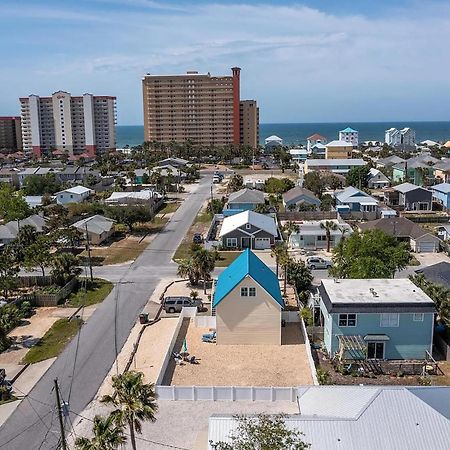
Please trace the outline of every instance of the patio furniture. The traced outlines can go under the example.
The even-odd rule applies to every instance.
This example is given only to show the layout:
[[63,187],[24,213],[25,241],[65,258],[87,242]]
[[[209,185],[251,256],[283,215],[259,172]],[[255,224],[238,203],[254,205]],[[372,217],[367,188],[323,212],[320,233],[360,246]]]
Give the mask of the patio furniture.
[[202,335],[202,341],[204,342],[211,343],[216,341],[216,332],[214,331],[213,333],[209,333],[205,334]]

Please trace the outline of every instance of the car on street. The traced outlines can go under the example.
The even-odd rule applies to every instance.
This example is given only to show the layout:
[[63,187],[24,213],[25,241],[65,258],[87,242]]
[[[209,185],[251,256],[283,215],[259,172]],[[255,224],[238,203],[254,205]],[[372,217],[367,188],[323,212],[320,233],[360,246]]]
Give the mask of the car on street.
[[199,299],[193,299],[189,297],[175,296],[171,296],[169,297],[165,297],[163,305],[164,305],[164,309],[166,313],[180,313],[183,307],[197,307],[197,311],[201,312],[204,308],[203,302]]
[[306,263],[307,267],[313,270],[316,269],[328,269],[332,267],[332,261],[325,259],[321,257],[311,256],[307,258],[307,262]]

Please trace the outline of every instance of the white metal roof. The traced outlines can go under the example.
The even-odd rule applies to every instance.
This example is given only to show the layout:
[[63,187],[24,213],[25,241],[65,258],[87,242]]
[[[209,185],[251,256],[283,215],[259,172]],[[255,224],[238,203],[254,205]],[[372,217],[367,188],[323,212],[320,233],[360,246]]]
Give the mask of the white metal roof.
[[418,287],[412,281],[406,279],[341,279],[337,280],[331,279],[322,279],[322,285],[326,292],[332,304],[352,304],[371,303],[381,304],[424,303],[428,303],[434,305],[433,301]]
[[69,188],[59,192],[54,195],[56,195],[64,193],[74,194],[81,195],[90,192],[92,192],[92,190],[83,186],[76,186]]
[[352,144],[349,142],[342,140],[334,140],[332,141],[327,143],[326,146],[327,147],[352,147]]
[[367,163],[362,159],[308,159],[307,162],[308,166],[361,166]]
[[[427,393],[416,392],[403,387],[349,387],[321,386],[308,388],[311,403],[315,401],[318,415],[309,415],[305,414],[289,415],[284,419],[287,428],[304,432],[304,441],[311,444],[313,450],[407,450],[421,450],[426,449],[449,450],[450,421],[434,407]],[[209,420],[208,441],[215,443],[220,441],[229,442],[229,434],[236,429],[237,419],[231,416],[213,416]],[[450,388],[429,388],[433,389],[441,389],[441,402],[435,398],[436,403],[440,403],[449,397]],[[300,397],[300,410],[302,414],[302,399],[306,394]],[[329,411],[337,416],[326,417]],[[333,406],[338,402],[338,407]]]
[[270,216],[262,214],[257,213],[253,211],[243,211],[243,212],[224,218],[222,226],[219,235],[221,237],[243,226],[248,223],[274,236],[277,236],[277,227],[274,218]]
[[408,182],[406,182],[396,186],[393,186],[393,189],[403,193],[409,192],[418,189],[424,189],[424,188]]
[[88,218],[80,220],[72,225],[73,227],[78,229],[83,233],[87,227],[88,232],[91,233],[100,234],[104,232],[109,232],[113,226],[115,222],[113,219],[108,218],[101,215],[95,215]]

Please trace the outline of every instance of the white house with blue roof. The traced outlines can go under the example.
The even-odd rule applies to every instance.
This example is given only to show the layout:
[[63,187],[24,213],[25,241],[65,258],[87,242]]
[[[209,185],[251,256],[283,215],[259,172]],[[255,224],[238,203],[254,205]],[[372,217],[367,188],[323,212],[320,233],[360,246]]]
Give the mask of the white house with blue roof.
[[281,319],[282,311],[285,305],[280,289],[279,282],[275,273],[258,258],[254,253],[247,249],[218,277],[213,297],[213,309],[216,315],[216,341],[218,345],[231,344],[258,345],[262,344],[281,345]]
[[339,131],[339,140],[348,142],[352,144],[352,146],[357,147],[359,143],[358,131],[351,128],[352,127],[348,127],[344,129]]
[[445,207],[445,208],[450,209],[450,183],[442,183],[429,187],[432,192],[433,198],[436,200]]

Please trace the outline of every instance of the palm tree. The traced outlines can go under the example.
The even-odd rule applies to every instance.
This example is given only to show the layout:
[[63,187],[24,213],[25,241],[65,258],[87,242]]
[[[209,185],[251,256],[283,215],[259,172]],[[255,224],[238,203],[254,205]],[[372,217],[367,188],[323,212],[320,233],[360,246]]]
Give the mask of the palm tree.
[[284,231],[287,233],[288,237],[288,244],[290,241],[291,235],[295,233],[298,233],[300,229],[299,225],[292,221],[288,221],[284,226]]
[[276,271],[277,279],[279,276],[279,267],[280,261],[285,254],[287,254],[287,249],[285,244],[277,244],[271,248],[271,256],[275,258],[276,260]]
[[210,251],[202,248],[195,251],[191,257],[193,266],[195,271],[199,276],[199,278],[203,279],[204,294],[206,294],[206,285],[207,281],[211,278],[210,273],[214,270],[215,266],[216,257],[215,253]]
[[111,414],[118,425],[123,427],[127,424],[130,430],[130,439],[133,450],[136,450],[136,440],[135,433],[141,433],[142,429],[142,421],[156,422],[155,414],[159,410],[156,401],[157,396],[154,389],[154,384],[145,384],[143,381],[143,373],[133,371],[129,371],[112,377],[113,395],[106,395],[101,398],[101,402],[106,404],[115,406],[116,408]]
[[134,171],[132,170],[131,170],[127,172],[127,176],[130,180],[131,187],[133,187],[135,182],[136,175]]
[[279,263],[283,270],[284,275],[283,276],[284,281],[283,284],[284,285],[283,289],[284,295],[286,295],[287,287],[288,267],[291,261],[291,259],[287,251],[286,252],[282,254],[279,260]]
[[331,231],[334,231],[338,229],[338,226],[336,222],[331,221],[327,220],[328,221],[322,222],[320,223],[320,227],[325,230],[326,234],[327,246],[327,252],[330,252],[331,238]]
[[114,450],[126,442],[126,439],[122,428],[115,423],[113,414],[107,417],[103,417],[99,415],[96,415],[93,420],[93,437],[89,439],[85,437],[78,437],[75,442],[75,446],[77,450]]
[[195,268],[193,262],[191,258],[186,258],[188,259],[183,259],[179,261],[178,260],[178,264],[177,275],[181,278],[188,278],[191,285],[197,285],[198,283],[198,279],[199,277],[195,270]]
[[345,239],[345,235],[349,233],[350,230],[347,228],[343,226],[338,226],[339,231],[341,231],[341,241],[344,241]]

